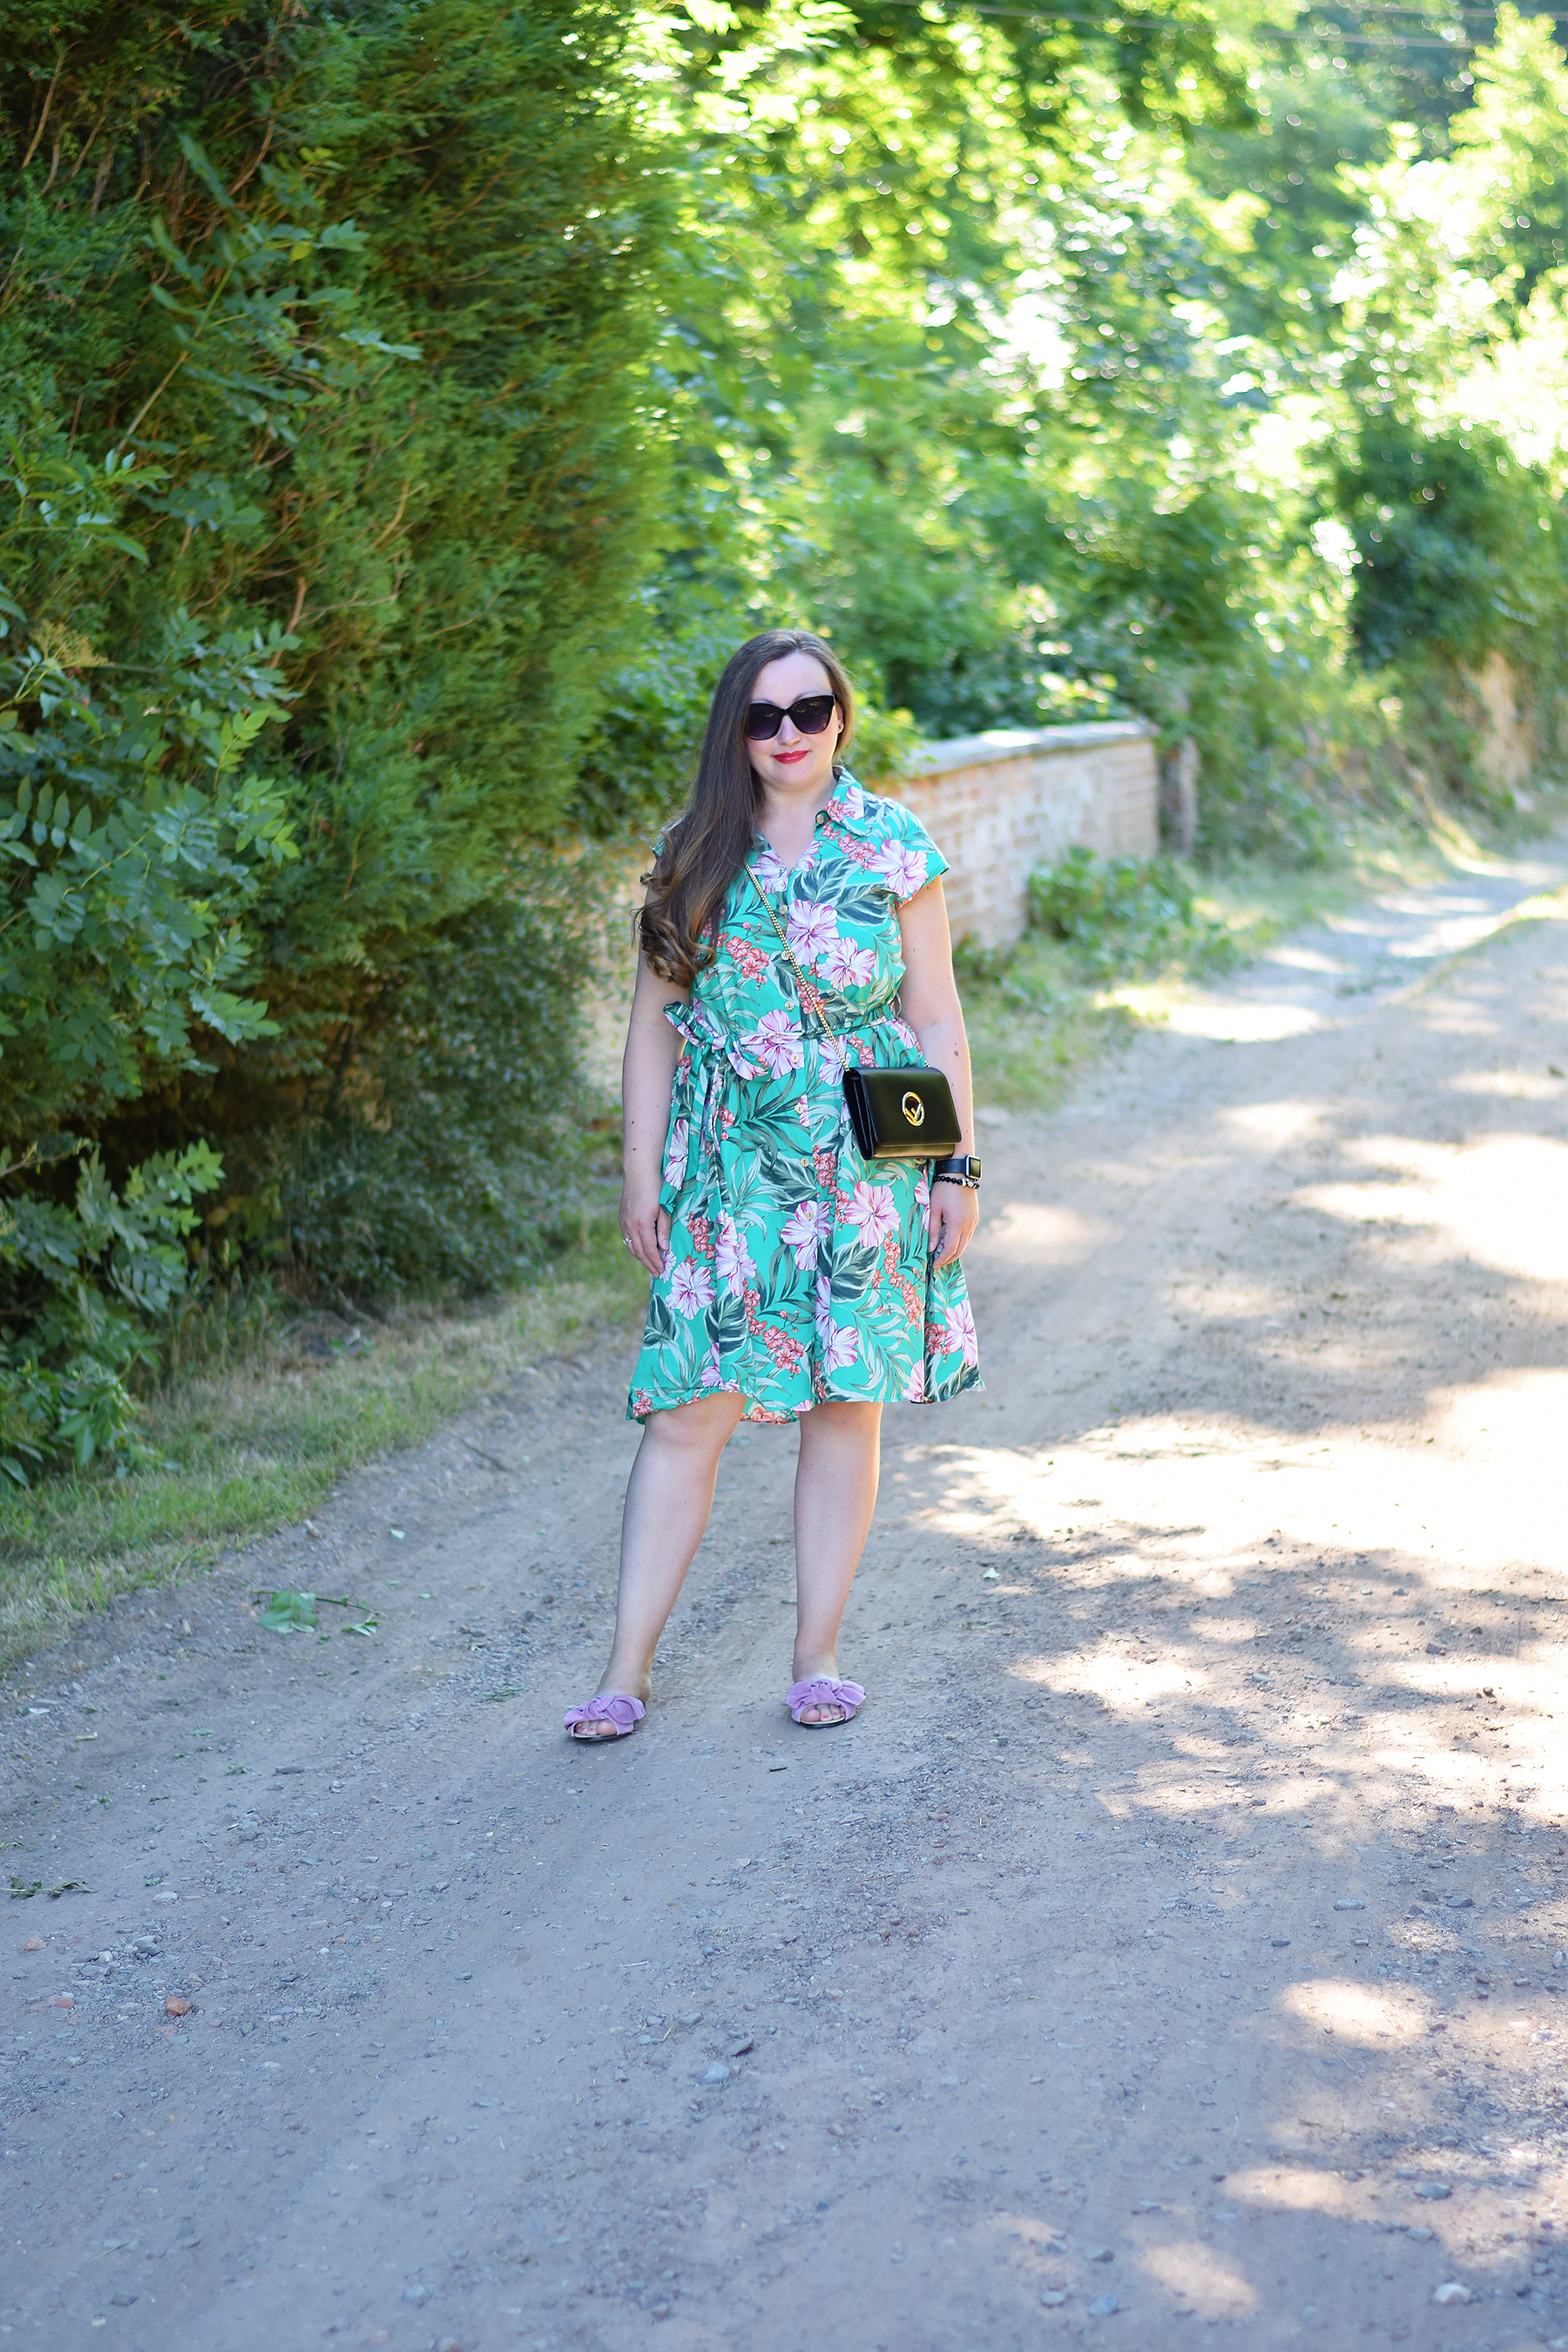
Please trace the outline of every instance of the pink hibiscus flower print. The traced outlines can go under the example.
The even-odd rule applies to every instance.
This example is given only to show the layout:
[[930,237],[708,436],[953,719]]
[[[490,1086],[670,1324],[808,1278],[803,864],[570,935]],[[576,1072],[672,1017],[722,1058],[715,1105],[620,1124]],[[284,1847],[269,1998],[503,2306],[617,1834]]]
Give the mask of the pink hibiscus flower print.
[[887,882],[897,898],[901,901],[912,897],[926,885],[928,870],[925,856],[897,844],[889,843],[872,859],[872,869]]
[[732,1298],[741,1297],[748,1278],[754,1276],[755,1268],[744,1239],[732,1218],[728,1213],[721,1213],[715,1254],[715,1271],[728,1296]]
[[684,1259],[676,1265],[669,1278],[671,1305],[685,1319],[691,1319],[710,1307],[713,1297],[712,1280],[705,1265]]
[[664,1164],[664,1175],[667,1181],[678,1187],[684,1183],[688,1160],[689,1129],[689,1120],[679,1116],[672,1123],[669,1130]]
[[804,1066],[804,1053],[801,1031],[790,1013],[780,1008],[765,1013],[756,1028],[742,1034],[738,1042],[741,1047],[765,1065],[776,1079]]
[[800,900],[791,908],[787,923],[787,935],[790,950],[800,962],[812,962],[827,952],[839,938],[834,908],[827,904]]
[[712,1347],[702,1361],[700,1375],[702,1386],[706,1389],[718,1388],[721,1376],[717,1347]]
[[877,963],[876,951],[871,948],[856,946],[852,940],[840,936],[828,950],[826,961],[826,973],[835,985],[841,987],[863,984],[875,978]]
[[816,1293],[816,1325],[819,1339],[826,1344],[834,1330],[831,1307],[831,1282],[827,1276],[818,1276]]
[[961,1352],[966,1366],[974,1367],[978,1362],[977,1334],[971,1308],[966,1298],[947,1310],[944,1318],[943,1331],[948,1350]]
[[858,1360],[859,1333],[852,1327],[831,1326],[822,1339],[822,1363],[825,1370],[830,1371],[854,1365]]
[[857,1228],[861,1248],[874,1250],[899,1233],[900,1223],[891,1187],[861,1181],[857,1183],[845,1213],[846,1222]]
[[801,1203],[793,1211],[783,1225],[780,1239],[793,1252],[797,1268],[803,1272],[814,1271],[817,1261],[819,1240],[818,1204],[809,1201]]
[[864,797],[860,787],[851,781],[841,782],[826,806],[826,814],[841,821],[858,821],[863,814]]
[[757,881],[764,891],[776,894],[785,889],[789,877],[789,869],[785,868],[773,850],[769,846],[751,859],[751,866]]
[[903,1394],[905,1402],[924,1402],[924,1366],[918,1360],[911,1368]]

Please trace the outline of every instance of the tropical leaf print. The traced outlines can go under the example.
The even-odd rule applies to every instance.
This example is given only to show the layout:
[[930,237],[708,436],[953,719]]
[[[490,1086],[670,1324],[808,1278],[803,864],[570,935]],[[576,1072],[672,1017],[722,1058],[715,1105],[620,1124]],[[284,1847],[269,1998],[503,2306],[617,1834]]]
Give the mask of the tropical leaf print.
[[[851,1063],[891,1066],[919,1057],[918,1042],[897,1011],[903,966],[898,908],[947,868],[921,823],[899,803],[868,794],[846,774],[818,820],[813,850],[791,870],[759,839],[750,864],[795,956],[821,993],[806,997],[746,874],[731,887],[719,927],[718,955],[693,984],[691,1005],[666,1008],[683,1042],[673,1090],[662,1199],[673,1220],[667,1265],[653,1282],[642,1349],[632,1379],[627,1414],[637,1419],[716,1391],[740,1394],[749,1419],[783,1423],[825,1400],[937,1402],[980,1384],[974,1324],[960,1267],[931,1268],[926,1229],[929,1180],[921,1163],[866,1162],[856,1147],[844,1103],[839,1048]],[[824,1010],[838,1045],[822,1034]]]

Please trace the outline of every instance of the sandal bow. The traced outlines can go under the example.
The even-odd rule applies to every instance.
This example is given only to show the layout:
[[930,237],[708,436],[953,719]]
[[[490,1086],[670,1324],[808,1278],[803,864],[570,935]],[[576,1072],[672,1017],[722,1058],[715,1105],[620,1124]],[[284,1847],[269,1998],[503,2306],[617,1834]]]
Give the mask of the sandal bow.
[[[840,1720],[849,1721],[867,1697],[864,1688],[854,1682],[839,1681],[827,1677],[818,1677],[795,1683],[787,1693],[786,1703],[793,1718],[798,1725],[805,1708],[827,1706],[842,1706],[846,1711]],[[823,1725],[804,1727],[828,1727]]]
[[607,1721],[614,1726],[616,1738],[628,1736],[646,1715],[646,1708],[641,1701],[631,1696],[615,1693],[601,1693],[589,1702],[568,1711],[563,1719],[563,1729],[574,1735],[577,1726]]

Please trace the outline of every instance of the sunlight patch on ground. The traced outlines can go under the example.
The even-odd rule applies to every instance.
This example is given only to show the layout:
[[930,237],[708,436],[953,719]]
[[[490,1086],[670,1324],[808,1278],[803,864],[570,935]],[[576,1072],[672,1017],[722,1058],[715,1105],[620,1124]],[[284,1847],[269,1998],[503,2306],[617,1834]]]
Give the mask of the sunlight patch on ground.
[[1398,1989],[1375,1988],[1348,1980],[1321,1980],[1301,1983],[1287,1989],[1279,1997],[1279,2008],[1339,2040],[1373,2049],[1386,2043],[1411,2043],[1426,2034],[1431,2013],[1431,2003],[1419,1995]]
[[1563,1092],[1565,1082],[1550,1075],[1546,1070],[1507,1069],[1486,1072],[1467,1072],[1447,1081],[1450,1090],[1478,1096],[1539,1100],[1554,1097]]
[[1193,1634],[1206,1643],[1231,1644],[1251,1643],[1258,1634],[1258,1621],[1252,1616],[1220,1617],[1206,1614],[1194,1617]]
[[1153,1664],[1101,1654],[1078,1654],[1068,1658],[1036,1659],[1023,1669],[1024,1678],[1051,1689],[1090,1692],[1112,1707],[1142,1707],[1146,1700],[1180,1691],[1198,1697],[1209,1679],[1200,1669],[1167,1661]]
[[1434,1203],[1428,1192],[1394,1181],[1377,1183],[1346,1183],[1314,1186],[1295,1194],[1295,1205],[1317,1209],[1323,1213],[1351,1223],[1378,1224],[1399,1223],[1419,1228],[1433,1228],[1437,1223]]
[[[1568,1144],[1550,1137],[1493,1134],[1459,1148],[1392,1136],[1359,1139],[1346,1146],[1346,1156],[1377,1167],[1380,1176],[1362,1183],[1337,1183],[1302,1188],[1294,1197],[1298,1203],[1352,1223],[1407,1223],[1440,1233],[1456,1255],[1538,1282],[1568,1282],[1568,1222],[1562,1211],[1568,1195]],[[1400,1171],[1391,1181],[1385,1171]]]
[[1235,1107],[1221,1113],[1223,1125],[1238,1132],[1247,1141],[1279,1150],[1310,1136],[1322,1122],[1326,1107],[1319,1102],[1285,1099]]
[[1331,1024],[1324,1014],[1304,1005],[1187,992],[1178,994],[1162,988],[1128,986],[1115,991],[1115,999],[1144,1021],[1158,1022],[1177,1034],[1212,1041],[1252,1044],[1279,1042],[1325,1029]]
[[1063,1265],[1078,1264],[1089,1256],[1099,1243],[1108,1237],[1106,1228],[1069,1210],[1041,1204],[1008,1202],[988,1222],[984,1234],[984,1250],[1006,1257],[1010,1264],[1023,1265]]
[[1286,942],[1264,950],[1257,959],[1258,963],[1335,977],[1343,975],[1349,968],[1344,959],[1332,957],[1298,942]]
[[[1385,953],[1401,961],[1427,961],[1453,955],[1476,945],[1500,928],[1518,909],[1501,910],[1481,898],[1456,895],[1446,901],[1438,898],[1439,918],[1405,939],[1389,939],[1384,943]],[[1426,917],[1433,908],[1434,898],[1424,894],[1418,898],[1389,897],[1376,901],[1379,912]],[[1350,927],[1336,922],[1330,927],[1339,929]]]
[[1146,2250],[1140,2258],[1144,2271],[1200,2316],[1209,2319],[1238,2319],[1258,2309],[1258,2294],[1237,2266],[1212,2249],[1194,2240]]
[[[1143,1531],[1149,1529],[1164,1572],[1209,1573],[1226,1587],[1271,1565],[1268,1537],[1378,1551],[1380,1577],[1428,1576],[1441,1536],[1444,1556],[1434,1595],[1534,1562],[1553,1569],[1562,1550],[1560,1449],[1568,1421],[1568,1370],[1500,1372],[1477,1387],[1439,1391],[1417,1479],[1413,1479],[1410,1434],[1327,1427],[1299,1436],[1235,1423],[1222,1434],[1166,1414],[1123,1421],[1032,1454],[1012,1447],[954,1449],[951,1460],[953,1504],[931,1515],[931,1524],[998,1539],[1004,1528],[1022,1527],[1047,1542],[1092,1535],[1102,1543],[1096,1568],[1138,1577],[1148,1573]],[[1347,1621],[1341,1629],[1353,1637],[1363,1629]]]
[[1478,1383],[1433,1391],[1432,1402],[1438,1442],[1447,1451],[1464,1455],[1473,1473],[1502,1465],[1511,1478],[1528,1483],[1549,1482],[1554,1491],[1561,1492],[1554,1462],[1568,1424],[1568,1370],[1531,1367],[1508,1370]]
[[1282,1315],[1292,1301],[1289,1293],[1252,1276],[1227,1274],[1194,1280],[1175,1280],[1167,1293],[1172,1306],[1178,1312],[1230,1319],[1251,1316]]
[[1357,2217],[1360,2210],[1343,2180],[1335,2173],[1303,2167],[1280,2169],[1235,2171],[1226,2178],[1226,2194],[1281,2211],[1313,2212],[1346,2218]]

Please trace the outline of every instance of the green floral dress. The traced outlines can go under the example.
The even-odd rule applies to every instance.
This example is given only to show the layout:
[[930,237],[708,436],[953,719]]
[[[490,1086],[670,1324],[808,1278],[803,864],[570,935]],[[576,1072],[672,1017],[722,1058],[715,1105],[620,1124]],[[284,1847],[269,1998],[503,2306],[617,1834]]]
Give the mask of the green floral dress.
[[[740,1394],[747,1420],[784,1423],[822,1400],[940,1402],[980,1383],[976,1334],[960,1265],[932,1268],[926,1223],[931,1193],[926,1164],[863,1159],[849,1128],[838,1055],[819,1018],[803,1006],[795,971],[745,873],[730,888],[720,926],[717,958],[693,982],[691,1003],[664,1008],[682,1040],[674,1082],[661,1199],[673,1222],[663,1273],[653,1281],[644,1341],[632,1378],[627,1417],[637,1419],[712,1392]],[[849,1061],[886,1067],[922,1058],[917,1037],[897,1010],[903,966],[898,909],[947,866],[919,819],[899,803],[867,793],[846,772],[818,817],[813,849],[788,871],[759,835],[750,864],[802,969],[824,989],[827,1019]]]

